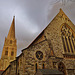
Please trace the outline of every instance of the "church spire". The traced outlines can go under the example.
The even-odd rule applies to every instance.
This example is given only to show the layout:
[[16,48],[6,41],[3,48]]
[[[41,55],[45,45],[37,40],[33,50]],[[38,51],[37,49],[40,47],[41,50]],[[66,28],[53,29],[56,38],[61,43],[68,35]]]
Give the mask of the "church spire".
[[15,60],[16,55],[17,51],[17,46],[16,42],[17,42],[15,38],[15,17],[14,15],[12,23],[11,24],[11,25],[7,38],[5,38],[5,40],[2,53],[1,60],[0,62],[4,65],[0,65],[1,68],[0,67],[0,71],[2,69],[3,70],[5,70],[7,68],[11,61]]
[[15,39],[15,17],[14,15],[13,19],[10,29],[8,34],[7,39]]

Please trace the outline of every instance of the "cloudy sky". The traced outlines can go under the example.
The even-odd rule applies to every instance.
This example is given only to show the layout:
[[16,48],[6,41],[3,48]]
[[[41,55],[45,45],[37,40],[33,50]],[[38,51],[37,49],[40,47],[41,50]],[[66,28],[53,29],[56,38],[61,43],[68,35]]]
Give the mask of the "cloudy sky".
[[60,8],[64,9],[63,10],[75,25],[75,0],[0,0],[0,56],[1,58],[2,48],[3,50],[4,41],[5,37],[7,37],[8,32],[11,25],[11,23],[14,15],[15,17],[15,24],[16,36],[18,48],[17,51],[17,55],[19,55],[20,54],[22,49],[26,48],[42,31],[51,21],[56,15],[58,13]]

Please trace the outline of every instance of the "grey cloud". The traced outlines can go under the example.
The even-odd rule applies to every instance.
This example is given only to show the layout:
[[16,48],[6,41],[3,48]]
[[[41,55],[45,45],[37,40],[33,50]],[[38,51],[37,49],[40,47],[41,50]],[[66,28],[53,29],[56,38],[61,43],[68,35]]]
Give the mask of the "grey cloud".
[[59,11],[60,8],[60,6],[72,21],[75,25],[75,2],[73,2],[69,1],[65,6],[62,5],[60,0],[0,0],[0,11],[1,9],[0,14],[0,55],[1,57],[2,47],[3,49],[4,40],[8,33],[14,14],[15,16],[15,23],[16,35],[18,47],[17,55],[19,55],[21,53],[21,49],[26,48],[39,34],[51,21]]

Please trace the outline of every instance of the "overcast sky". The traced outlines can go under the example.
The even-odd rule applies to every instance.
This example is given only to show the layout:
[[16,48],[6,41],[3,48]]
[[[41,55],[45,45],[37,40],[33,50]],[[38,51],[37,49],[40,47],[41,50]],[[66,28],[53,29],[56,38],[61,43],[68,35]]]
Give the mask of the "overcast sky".
[[63,10],[75,25],[75,2],[74,2],[75,0],[64,0],[67,2],[65,2],[66,4],[63,3],[62,5],[62,0],[0,0],[0,57],[3,49],[3,48],[5,37],[7,37],[8,32],[11,25],[11,23],[14,15],[15,17],[15,25],[17,44],[18,45],[17,54],[18,56],[21,52],[21,50],[25,48],[34,40],[51,21],[57,14],[58,13],[60,8],[64,9]]

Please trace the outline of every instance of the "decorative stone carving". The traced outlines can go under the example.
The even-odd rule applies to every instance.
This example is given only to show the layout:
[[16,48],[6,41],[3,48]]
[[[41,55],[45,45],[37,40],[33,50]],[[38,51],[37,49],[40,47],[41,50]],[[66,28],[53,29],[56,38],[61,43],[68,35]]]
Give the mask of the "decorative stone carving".
[[41,51],[37,51],[36,54],[36,58],[40,60],[44,59],[43,58],[43,53]]
[[72,32],[70,29],[71,28],[69,28],[65,25],[63,25],[61,31],[63,36],[64,35],[70,37],[71,37],[73,33]]

